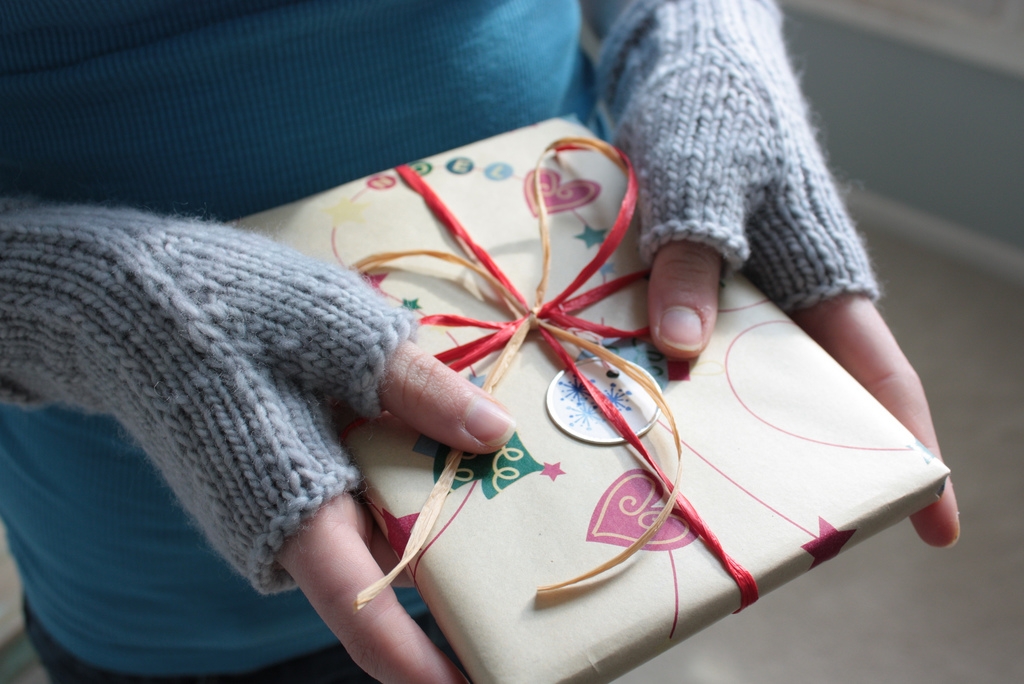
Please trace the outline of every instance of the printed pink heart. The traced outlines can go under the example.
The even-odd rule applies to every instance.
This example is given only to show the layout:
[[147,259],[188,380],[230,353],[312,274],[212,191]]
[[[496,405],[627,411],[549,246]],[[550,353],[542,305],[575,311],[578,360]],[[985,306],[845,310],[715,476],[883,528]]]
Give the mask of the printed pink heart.
[[[601,191],[600,185],[596,182],[588,180],[578,179],[562,183],[560,173],[549,169],[540,169],[540,176],[541,194],[546,208],[549,213],[556,213],[570,211],[586,205],[595,200]],[[528,205],[534,216],[538,215],[534,194],[534,171],[530,171],[526,178],[524,185],[524,191]]]
[[[634,469],[623,474],[605,491],[593,512],[586,541],[597,542],[626,547],[638,539],[653,523],[662,509],[664,488],[644,469]],[[673,550],[687,545],[695,540],[696,536],[678,515],[673,513],[648,543],[644,546],[644,550]]]

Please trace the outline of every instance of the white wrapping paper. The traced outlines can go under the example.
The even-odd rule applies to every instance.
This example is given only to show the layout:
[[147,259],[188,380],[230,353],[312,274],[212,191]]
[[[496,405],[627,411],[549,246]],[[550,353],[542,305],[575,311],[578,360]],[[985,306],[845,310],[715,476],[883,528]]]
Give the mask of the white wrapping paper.
[[[649,544],[621,567],[577,587],[539,596],[535,588],[575,576],[608,560],[639,535],[663,504],[658,487],[625,446],[592,444],[603,423],[567,378],[555,381],[562,367],[533,332],[495,395],[517,416],[518,432],[499,453],[467,460],[426,547],[411,567],[417,586],[475,682],[607,682],[737,609],[737,586],[680,519],[672,517]],[[649,344],[636,339],[603,342],[644,367],[661,383],[684,442],[682,490],[733,558],[754,574],[763,594],[934,501],[948,471],[835,362],[749,283],[738,276],[724,285],[716,331],[706,351],[694,363],[669,363]],[[557,138],[588,134],[575,123],[553,120],[420,161],[414,166],[523,293],[531,295],[541,275],[538,231],[525,182],[542,150]],[[417,196],[391,170],[247,219],[242,223],[340,267],[373,253],[416,248],[460,252]],[[617,213],[626,182],[615,166],[595,152],[570,152],[545,165],[545,202],[551,214],[553,261],[551,295],[560,291],[593,256]],[[372,506],[382,527],[399,550],[433,483],[446,449],[386,418],[354,431],[347,440],[368,481]],[[414,272],[391,270],[370,279],[388,298],[421,314],[456,313],[486,320],[509,320],[491,292],[455,266],[422,259],[408,263]],[[627,329],[646,325],[643,281],[578,315]],[[610,378],[599,362],[584,365],[631,421],[644,426],[653,417],[626,378]],[[484,334],[472,328],[422,328],[418,342],[435,353]],[[589,286],[640,269],[632,233]],[[671,453],[664,420],[656,420],[644,439],[662,455]],[[486,359],[466,374],[481,380],[489,367]]]

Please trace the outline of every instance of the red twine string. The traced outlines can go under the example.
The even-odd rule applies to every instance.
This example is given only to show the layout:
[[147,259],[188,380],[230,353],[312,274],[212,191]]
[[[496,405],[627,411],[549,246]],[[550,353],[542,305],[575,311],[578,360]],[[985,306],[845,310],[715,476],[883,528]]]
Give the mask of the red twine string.
[[[617,149],[605,146],[619,156],[617,160],[608,155],[628,176],[627,186],[616,221],[595,256],[560,294],[545,303],[538,302],[532,309],[524,296],[516,289],[487,252],[475,242],[460,222],[424,179],[408,166],[395,167],[397,172],[407,185],[421,196],[432,213],[455,238],[466,253],[475,257],[478,263],[499,282],[527,313],[514,321],[498,322],[444,314],[423,317],[421,324],[454,327],[474,327],[496,331],[438,354],[437,358],[455,370],[462,370],[474,362],[502,349],[523,325],[537,328],[567,369],[577,378],[607,420],[657,475],[673,498],[673,507],[735,581],[740,591],[740,611],[758,599],[758,587],[753,576],[727,554],[717,538],[649,452],[640,439],[604,394],[583,375],[572,358],[549,328],[586,331],[606,338],[647,336],[648,329],[624,330],[578,318],[570,313],[586,308],[646,276],[647,272],[639,272],[618,278],[573,297],[577,290],[593,276],[619,246],[631,222],[637,198],[637,183],[630,161]],[[596,148],[596,144],[578,139],[567,139],[552,144],[545,153]]]

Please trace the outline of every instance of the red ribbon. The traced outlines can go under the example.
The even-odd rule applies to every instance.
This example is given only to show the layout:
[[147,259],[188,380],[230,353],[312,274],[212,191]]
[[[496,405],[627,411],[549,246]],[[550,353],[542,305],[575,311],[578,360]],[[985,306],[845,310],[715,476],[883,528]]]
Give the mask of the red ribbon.
[[[627,186],[616,221],[596,255],[561,293],[517,320],[504,322],[486,321],[455,315],[431,315],[421,319],[421,324],[454,327],[474,327],[496,331],[438,354],[437,358],[455,370],[461,370],[478,360],[501,350],[522,324],[536,327],[566,367],[587,390],[591,398],[615,429],[639,454],[665,485],[667,493],[673,491],[673,482],[650,454],[640,439],[604,394],[587,379],[556,337],[532,320],[544,321],[560,328],[587,331],[603,337],[630,337],[647,336],[650,329],[625,330],[592,322],[572,315],[645,277],[647,273],[642,271],[618,278],[573,297],[577,290],[593,276],[619,246],[632,220],[638,192],[636,177],[628,157],[616,150],[627,173]],[[395,169],[409,187],[420,195],[435,216],[469,254],[514,296],[527,312],[531,306],[485,250],[476,243],[455,216],[423,178],[406,164]],[[758,599],[758,588],[754,576],[727,554],[719,541],[681,492],[676,490],[673,506],[735,581],[740,591],[740,611]],[[587,148],[572,142],[555,143],[548,149],[557,152]]]

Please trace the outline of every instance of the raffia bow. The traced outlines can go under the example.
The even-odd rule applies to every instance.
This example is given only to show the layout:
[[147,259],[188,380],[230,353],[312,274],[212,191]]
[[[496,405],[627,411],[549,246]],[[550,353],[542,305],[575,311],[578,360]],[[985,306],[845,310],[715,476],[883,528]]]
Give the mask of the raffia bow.
[[[740,610],[757,599],[757,585],[752,575],[729,556],[680,490],[682,450],[675,419],[659,388],[642,369],[573,331],[584,331],[604,337],[633,337],[647,335],[647,328],[629,331],[591,322],[572,315],[648,275],[643,271],[623,276],[573,297],[618,248],[632,220],[637,194],[637,181],[630,162],[619,150],[601,141],[587,138],[564,138],[549,145],[535,164],[533,190],[543,256],[542,276],[531,306],[484,249],[474,242],[466,230],[426,182],[408,166],[395,167],[398,174],[413,190],[420,194],[439,221],[448,229],[468,258],[433,250],[415,250],[376,254],[360,260],[353,267],[365,273],[408,257],[429,257],[456,264],[472,271],[492,286],[514,317],[512,321],[484,321],[461,316],[443,314],[423,317],[421,324],[488,329],[495,331],[436,355],[456,372],[493,353],[500,352],[482,387],[491,393],[509,369],[511,362],[531,330],[536,330],[546,340],[567,369],[573,373],[605,418],[633,449],[643,465],[662,482],[673,505],[664,505],[651,526],[636,541],[610,560],[570,580],[537,588],[541,592],[564,588],[606,572],[627,560],[652,539],[675,509],[738,584],[741,596]],[[611,160],[627,177],[627,188],[616,220],[596,255],[561,293],[546,302],[551,255],[547,212],[541,189],[541,166],[548,157],[561,151],[593,149]],[[648,393],[668,423],[675,445],[675,477],[670,478],[606,396],[580,371],[562,343],[571,344],[618,368]],[[354,605],[357,611],[378,595],[410,564],[426,543],[454,481],[463,453],[452,450],[410,533],[402,558],[390,573],[358,594]]]

